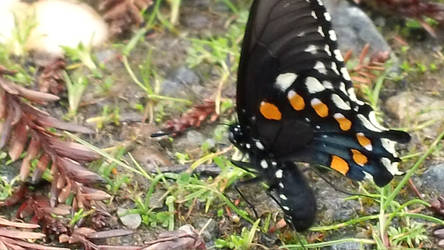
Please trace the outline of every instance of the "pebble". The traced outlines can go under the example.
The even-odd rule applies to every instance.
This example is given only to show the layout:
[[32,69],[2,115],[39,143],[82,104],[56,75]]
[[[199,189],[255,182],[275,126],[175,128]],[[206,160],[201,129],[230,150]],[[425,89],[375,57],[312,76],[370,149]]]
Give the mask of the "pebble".
[[117,213],[122,224],[126,226],[129,229],[137,229],[140,225],[142,220],[140,214],[135,213],[131,214],[128,214],[128,209],[122,208],[118,208]]

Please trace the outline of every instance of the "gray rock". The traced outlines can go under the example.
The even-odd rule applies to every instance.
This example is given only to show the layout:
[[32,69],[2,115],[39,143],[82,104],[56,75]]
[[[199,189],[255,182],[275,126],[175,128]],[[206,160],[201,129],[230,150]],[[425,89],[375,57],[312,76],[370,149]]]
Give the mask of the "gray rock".
[[344,242],[346,243],[342,243],[334,245],[329,248],[332,250],[353,250],[362,249],[362,247],[360,243],[354,242]]
[[[430,97],[418,92],[409,92],[402,92],[395,96],[390,97],[385,103],[385,109],[394,117],[402,121],[408,121],[412,124],[421,124],[425,122],[432,121],[438,118],[444,117],[444,110],[441,108],[444,107],[444,101],[436,97]],[[437,136],[438,132],[440,131],[439,126],[442,126],[438,121],[429,126],[425,127],[422,132],[427,137],[433,138]]]
[[192,130],[191,130],[187,132],[186,136],[187,140],[190,145],[200,145],[204,142],[205,138],[205,136],[199,132]]
[[117,213],[118,216],[123,225],[130,229],[137,229],[140,225],[142,220],[140,215],[136,213],[130,214],[128,214],[128,210],[124,208],[118,208]]
[[421,178],[422,178],[422,188],[428,192],[433,193],[437,195],[442,194],[444,191],[444,163],[440,163],[440,164],[432,166],[429,167],[424,173]]
[[218,225],[217,221],[211,218],[203,217],[194,217],[193,220],[192,224],[196,230],[200,231],[200,230],[204,229],[201,235],[206,242],[213,240],[218,237]]
[[7,155],[5,152],[1,152],[0,150],[0,157],[2,157],[2,159],[0,159],[0,178],[7,182],[11,182],[19,173],[21,161],[17,161],[9,165],[5,165],[5,163]]
[[328,1],[325,1],[326,6],[332,17],[332,23],[337,34],[340,50],[345,51],[351,49],[358,54],[367,43],[371,45],[371,53],[382,51],[391,51],[390,47],[375,26],[372,20],[360,9],[358,7],[352,6],[346,1],[332,0]]
[[179,68],[174,72],[173,79],[183,84],[187,84],[191,85],[195,84],[199,84],[200,80],[196,73],[190,69],[183,66]]
[[[357,216],[356,209],[360,207],[359,201],[353,200],[344,200],[349,196],[345,194],[335,190],[328,184],[324,184],[323,186],[318,189],[315,195],[318,203],[317,207],[318,213],[318,221],[323,221],[323,223],[341,222]],[[338,185],[338,187],[342,187],[344,185]]]
[[196,90],[195,86],[200,87],[200,80],[197,74],[192,70],[182,66],[176,70],[169,76],[167,78],[162,84],[161,94],[167,96],[187,98],[194,94]]
[[196,13],[195,15],[187,15],[182,19],[182,23],[188,28],[197,30],[207,28],[209,21],[210,21],[208,17],[204,15],[200,15]]
[[152,194],[150,198],[149,207],[152,208],[161,208],[164,206],[165,196],[166,191],[164,190],[159,189],[155,189],[155,190]]

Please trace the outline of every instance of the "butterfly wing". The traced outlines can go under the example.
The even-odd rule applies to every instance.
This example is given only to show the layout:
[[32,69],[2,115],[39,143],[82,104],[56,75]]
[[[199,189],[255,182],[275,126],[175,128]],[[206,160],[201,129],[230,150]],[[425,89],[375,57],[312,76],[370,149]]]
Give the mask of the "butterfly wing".
[[337,47],[336,36],[330,22],[331,18],[320,0],[255,0],[252,6],[242,48],[238,77],[237,94],[237,108],[239,123],[244,141],[248,138],[247,142],[243,144],[244,150],[251,154],[265,153],[271,158],[311,162],[328,166],[353,179],[362,180],[365,176],[370,177],[380,186],[387,184],[398,171],[396,165],[399,160],[394,148],[395,142],[407,142],[410,138],[407,133],[390,130],[381,126],[376,120],[374,112],[369,106],[356,98],[350,77],[344,65],[342,56]]

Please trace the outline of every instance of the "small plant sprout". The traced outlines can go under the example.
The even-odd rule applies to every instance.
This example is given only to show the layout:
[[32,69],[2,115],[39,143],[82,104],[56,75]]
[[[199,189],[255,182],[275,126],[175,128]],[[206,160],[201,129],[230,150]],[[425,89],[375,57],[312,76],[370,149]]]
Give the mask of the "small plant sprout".
[[[81,43],[75,48],[68,47],[66,46],[62,46],[63,49],[66,56],[70,59],[75,62],[79,62],[85,66],[96,76],[101,76],[101,74],[96,64],[95,63],[92,55],[91,46],[86,46]],[[68,68],[72,68],[75,66],[73,65],[72,65]]]
[[81,76],[76,79],[72,80],[69,75],[65,72],[64,71],[64,76],[68,92],[69,112],[68,117],[72,117],[76,115],[82,96],[89,82],[87,78],[82,76]]

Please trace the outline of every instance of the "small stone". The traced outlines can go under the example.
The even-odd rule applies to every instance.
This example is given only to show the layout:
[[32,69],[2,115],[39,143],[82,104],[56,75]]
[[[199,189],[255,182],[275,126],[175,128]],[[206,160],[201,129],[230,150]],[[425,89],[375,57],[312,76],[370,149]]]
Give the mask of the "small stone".
[[332,24],[337,34],[339,47],[343,52],[350,49],[357,53],[359,53],[366,44],[370,44],[370,53],[384,51],[391,51],[390,47],[383,37],[379,32],[370,18],[359,8],[351,5],[346,1],[331,0],[329,1],[324,1],[328,10],[332,17]]
[[162,88],[161,93],[163,95],[175,97],[190,98],[190,89],[194,90],[195,86],[199,86],[200,80],[198,76],[195,72],[188,68],[181,66],[171,74],[167,78],[162,84]]
[[199,132],[192,130],[190,131],[188,131],[186,135],[187,140],[190,145],[201,145],[205,140],[205,136]]
[[[324,185],[320,187],[315,189],[317,199],[318,215],[318,220],[323,222],[327,224],[335,222],[340,222],[348,220],[356,216],[356,209],[360,206],[358,201],[354,200],[344,200],[349,196],[345,194],[335,190],[329,185]],[[345,187],[350,184],[345,183],[333,183],[338,187]]]
[[362,245],[360,243],[354,242],[344,242],[346,243],[335,244],[337,245],[333,245],[329,248],[332,250],[349,250],[362,249]]
[[161,208],[164,206],[165,198],[165,190],[156,189],[152,194],[150,198],[149,207],[152,208]]
[[205,241],[209,241],[212,240],[217,237],[218,233],[218,226],[217,221],[211,218],[203,217],[198,217],[194,219],[193,220],[193,226],[199,231],[204,228],[204,229],[201,234],[201,235]]
[[[438,117],[444,117],[444,110],[441,109],[444,107],[444,101],[436,97],[427,96],[418,92],[413,92],[405,91],[389,98],[385,103],[385,108],[389,114],[402,121],[409,121],[410,124],[421,124],[435,119]],[[441,123],[437,122],[423,129],[423,132],[426,137],[434,138],[440,130]]]
[[137,229],[140,225],[142,220],[140,215],[136,213],[128,214],[128,209],[122,208],[118,208],[117,213],[118,216],[123,225],[130,229]]
[[426,170],[422,176],[422,188],[428,191],[429,192],[434,193],[437,195],[441,194],[444,190],[444,163],[442,163],[437,165],[431,166]]

